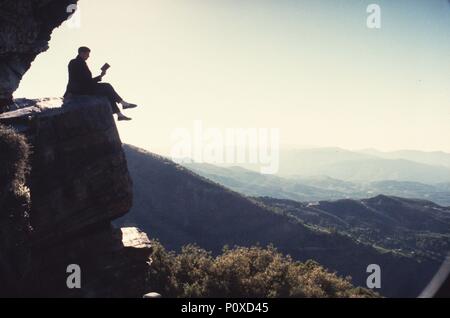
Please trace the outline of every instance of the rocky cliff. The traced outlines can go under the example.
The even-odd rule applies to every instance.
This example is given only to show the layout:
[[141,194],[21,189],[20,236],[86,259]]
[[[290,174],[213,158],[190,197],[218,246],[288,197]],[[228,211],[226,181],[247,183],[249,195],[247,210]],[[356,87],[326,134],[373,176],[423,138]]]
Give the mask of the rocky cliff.
[[[17,88],[22,77],[38,54],[47,50],[52,31],[70,16],[78,0],[1,0],[0,5],[0,113],[10,111],[0,116],[0,123],[14,130],[0,129],[0,149],[9,151],[10,156],[1,156],[0,186],[0,295],[13,296],[28,296],[139,297],[144,294],[144,284],[150,247],[146,234],[135,228],[115,229],[111,224],[112,220],[128,212],[132,204],[131,181],[119,136],[107,100],[83,98],[65,102],[60,99],[26,100],[13,100],[13,93]],[[69,264],[79,265],[81,270],[81,289],[67,289],[66,279],[70,275],[66,271]],[[26,174],[26,163],[31,167],[31,172]],[[31,148],[31,156],[28,150],[27,142]]]
[[[32,151],[30,159],[31,170],[26,183],[31,195],[30,223],[32,227],[28,242],[30,255],[27,259],[28,264],[19,275],[27,277],[21,281],[20,294],[33,296],[138,297],[144,295],[144,285],[150,246],[147,236],[136,228],[113,229],[111,221],[127,213],[132,205],[132,185],[121,143],[108,102],[102,98],[81,97],[65,102],[60,99],[28,100],[17,100],[15,104],[16,110],[0,115],[0,124],[12,127],[27,139]],[[71,263],[81,267],[81,289],[67,289],[66,280],[69,275],[66,270]]]
[[38,54],[48,49],[48,43],[52,30],[63,22],[73,11],[69,6],[77,3],[78,0],[2,0],[0,3],[0,112],[8,105],[12,103],[12,94],[17,88],[22,77],[30,67],[32,62]]

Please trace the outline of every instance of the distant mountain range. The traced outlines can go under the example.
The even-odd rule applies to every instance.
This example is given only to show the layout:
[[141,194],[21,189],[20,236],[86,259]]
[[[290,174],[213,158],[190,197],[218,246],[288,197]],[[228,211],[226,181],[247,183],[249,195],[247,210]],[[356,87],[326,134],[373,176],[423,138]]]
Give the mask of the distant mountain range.
[[[134,183],[134,205],[131,212],[117,222],[122,226],[139,226],[151,236],[157,238],[169,249],[178,250],[184,245],[192,242],[218,255],[224,245],[238,245],[245,246],[274,244],[281,252],[290,255],[297,260],[313,259],[342,276],[350,275],[356,285],[364,286],[367,276],[366,269],[369,264],[379,264],[382,269],[382,294],[386,296],[416,296],[431,278],[439,265],[442,255],[422,253],[428,245],[435,251],[439,249],[437,245],[449,234],[443,228],[448,225],[448,208],[439,207],[428,201],[418,201],[413,204],[408,200],[383,196],[366,201],[351,200],[319,203],[319,211],[305,203],[286,201],[280,202],[267,198],[249,198],[230,190],[164,158],[130,146],[125,146],[129,169]],[[424,243],[423,248],[415,249],[405,235],[427,233],[423,241],[413,236],[410,240]],[[403,225],[404,232],[397,238],[394,233],[404,218],[410,220]],[[392,237],[395,243],[390,244],[386,237]],[[392,208],[399,204],[403,209]],[[248,173],[244,170],[237,173]],[[424,222],[428,218],[433,221]]]
[[450,168],[450,153],[446,153],[441,151],[428,152],[413,150],[401,150],[397,151],[385,152],[379,151],[375,149],[363,149],[358,152],[363,153],[386,159],[404,159],[412,161],[429,165],[441,166],[443,167]]
[[[293,149],[280,151],[279,166],[279,176],[288,177],[296,176],[307,177],[324,175],[329,177],[346,181],[359,182],[369,182],[390,180],[397,181],[417,182],[428,184],[445,183],[450,182],[450,154],[442,152],[425,152],[409,150],[390,152],[384,152],[373,150],[352,151],[339,148],[312,148],[308,149]],[[254,165],[242,165],[242,167],[252,170],[256,169]]]
[[207,178],[223,185],[233,190],[249,196],[265,196],[282,199],[288,199],[300,201],[334,200],[348,198],[358,199],[383,194],[409,198],[426,199],[445,206],[450,206],[450,183],[436,183],[432,185],[418,182],[390,180],[359,182],[346,181],[326,176],[282,177],[271,175],[265,175],[239,167],[232,167],[226,168],[204,163],[188,163],[184,166]]

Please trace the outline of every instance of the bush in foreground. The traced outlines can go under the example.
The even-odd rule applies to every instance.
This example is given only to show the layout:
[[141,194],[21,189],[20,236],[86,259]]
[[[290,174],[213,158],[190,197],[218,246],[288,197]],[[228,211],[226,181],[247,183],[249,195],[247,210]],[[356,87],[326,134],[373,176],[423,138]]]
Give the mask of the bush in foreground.
[[153,247],[152,264],[149,269],[148,286],[151,290],[161,293],[165,297],[215,297],[226,298],[235,297],[240,298],[257,297],[279,298],[286,297],[379,297],[379,295],[369,290],[352,285],[349,278],[340,278],[334,273],[329,272],[313,260],[303,263],[292,260],[290,256],[284,256],[271,246],[266,248],[256,247],[238,247],[231,249],[225,247],[221,255],[214,257],[208,252],[194,245],[185,246],[179,254],[167,251],[158,241],[153,241]]

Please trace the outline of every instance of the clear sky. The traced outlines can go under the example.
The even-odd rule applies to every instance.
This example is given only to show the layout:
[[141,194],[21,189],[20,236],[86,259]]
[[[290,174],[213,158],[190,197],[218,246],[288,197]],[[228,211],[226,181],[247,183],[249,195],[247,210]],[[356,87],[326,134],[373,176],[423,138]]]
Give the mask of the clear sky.
[[[74,28],[64,25],[53,32],[49,51],[40,55],[24,78],[14,97],[62,96],[67,82],[67,65],[79,46],[86,45],[92,49],[89,65],[95,76],[105,61],[112,65],[104,80],[113,84],[125,99],[140,104],[138,109],[125,111],[135,120],[118,124],[123,141],[166,155],[171,143],[171,134],[177,127],[192,129],[195,120],[201,120],[204,126],[222,129],[233,127],[280,128],[282,144],[294,146],[308,145],[341,147],[349,149],[372,148],[383,150],[409,149],[450,151],[450,3],[446,0],[370,0],[312,0],[308,1],[264,0],[80,0],[80,28]],[[369,29],[366,25],[366,6],[375,2],[381,6],[381,29]]]

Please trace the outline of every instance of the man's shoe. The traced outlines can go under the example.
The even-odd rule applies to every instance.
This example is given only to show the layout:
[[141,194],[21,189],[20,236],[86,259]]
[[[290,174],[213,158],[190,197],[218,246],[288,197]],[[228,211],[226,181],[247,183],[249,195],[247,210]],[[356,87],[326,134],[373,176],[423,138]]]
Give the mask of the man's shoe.
[[122,108],[125,109],[136,108],[137,106],[136,104],[126,103],[126,102],[122,104]]
[[124,115],[118,115],[118,121],[128,121],[132,120],[132,119]]

